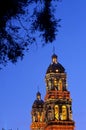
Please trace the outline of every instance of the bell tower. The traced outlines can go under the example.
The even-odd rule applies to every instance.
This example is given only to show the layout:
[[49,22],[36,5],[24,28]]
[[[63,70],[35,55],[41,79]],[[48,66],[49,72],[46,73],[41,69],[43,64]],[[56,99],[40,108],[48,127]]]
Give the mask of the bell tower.
[[67,79],[67,75],[65,71],[65,69],[58,61],[58,56],[55,54],[53,54],[52,57],[52,61],[48,68],[46,72],[45,78],[46,86],[46,92],[45,96],[44,101],[41,99],[41,95],[39,91],[36,95],[36,99],[33,104],[32,107],[32,111],[31,113],[32,117],[31,130],[74,130],[75,128],[75,123],[72,118],[72,100],[70,96],[70,92],[68,91],[66,79]]
[[67,90],[66,75],[67,75],[63,66],[58,62],[58,58],[56,54],[53,54],[52,57],[52,62],[49,66],[47,70],[45,78],[46,84],[46,91],[44,107],[45,115],[45,119],[46,125],[44,130],[74,130],[74,122],[72,118],[72,100],[70,96],[70,92]]
[[33,104],[32,107],[31,116],[32,114],[32,119],[31,130],[44,130],[45,123],[44,120],[44,111],[43,113],[44,102],[41,98],[41,93],[38,91],[36,95],[36,99]]

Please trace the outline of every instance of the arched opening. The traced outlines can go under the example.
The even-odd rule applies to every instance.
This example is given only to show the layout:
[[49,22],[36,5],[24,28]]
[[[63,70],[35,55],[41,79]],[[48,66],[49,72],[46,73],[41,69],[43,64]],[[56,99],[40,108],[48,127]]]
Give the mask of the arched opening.
[[62,107],[62,115],[61,119],[63,120],[67,120],[67,108],[64,104]]
[[58,90],[62,91],[63,90],[62,87],[62,80],[60,78],[58,85]]
[[58,120],[59,120],[59,106],[57,105],[56,104],[54,108],[55,114],[55,119]]

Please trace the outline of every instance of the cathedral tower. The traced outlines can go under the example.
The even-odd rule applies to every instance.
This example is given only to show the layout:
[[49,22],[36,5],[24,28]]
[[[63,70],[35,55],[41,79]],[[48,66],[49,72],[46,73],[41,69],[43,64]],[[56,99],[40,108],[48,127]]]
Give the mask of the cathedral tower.
[[43,110],[44,105],[44,101],[41,99],[41,95],[40,92],[37,92],[36,96],[36,100],[34,102],[32,106],[32,113],[31,111],[32,119],[31,130],[44,130],[45,123],[44,120],[44,110],[43,112],[44,108]]
[[64,67],[58,62],[58,58],[56,54],[53,54],[52,57],[52,61],[48,68],[45,76],[46,88],[46,94],[44,100],[45,101],[41,100],[41,95],[38,91],[37,95],[37,99],[34,102],[32,108],[32,119],[31,130],[64,130],[74,130],[75,124],[72,118],[72,100],[70,96],[70,92],[67,89],[66,77],[66,73]]

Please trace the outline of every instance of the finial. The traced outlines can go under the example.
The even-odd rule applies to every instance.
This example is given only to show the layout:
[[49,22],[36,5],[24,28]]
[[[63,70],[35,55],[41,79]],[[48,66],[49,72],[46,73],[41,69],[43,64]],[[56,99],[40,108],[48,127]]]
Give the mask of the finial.
[[55,53],[55,46],[53,46],[53,52],[52,59],[52,63],[57,63],[57,55]]
[[41,93],[38,91],[36,95],[37,96],[37,100],[40,100],[41,98]]

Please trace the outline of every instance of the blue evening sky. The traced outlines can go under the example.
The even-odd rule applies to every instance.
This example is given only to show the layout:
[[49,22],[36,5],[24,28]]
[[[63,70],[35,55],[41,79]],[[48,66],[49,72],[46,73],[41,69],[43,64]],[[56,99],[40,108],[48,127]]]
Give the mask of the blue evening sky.
[[[0,72],[0,130],[3,126],[6,130],[12,128],[12,130],[17,130],[18,127],[19,129],[20,130],[30,130],[31,118],[31,109],[33,101],[36,99],[36,94],[38,86],[40,91],[42,95],[42,99],[44,98],[46,90],[45,79],[45,75],[47,68],[51,62],[51,58],[53,47],[52,43],[43,47],[36,48],[36,46],[30,48],[28,55],[27,52],[23,60],[24,61],[19,61],[16,65],[10,64],[2,70]],[[59,61],[65,68],[67,73],[67,77],[68,89],[71,93],[71,97],[73,102],[72,110],[73,108],[73,118],[76,123],[76,129],[74,130],[86,130],[86,82],[85,84],[86,78],[86,0],[63,0],[62,3],[58,3],[57,16],[62,19],[61,23],[60,23],[62,27],[59,30],[59,32],[56,41],[54,41],[55,51],[58,56],[59,60]]]

